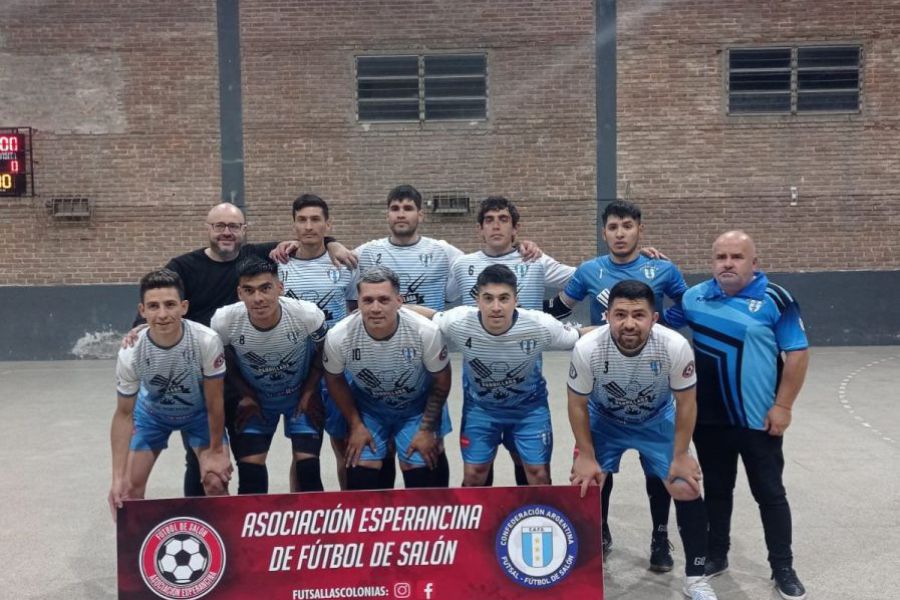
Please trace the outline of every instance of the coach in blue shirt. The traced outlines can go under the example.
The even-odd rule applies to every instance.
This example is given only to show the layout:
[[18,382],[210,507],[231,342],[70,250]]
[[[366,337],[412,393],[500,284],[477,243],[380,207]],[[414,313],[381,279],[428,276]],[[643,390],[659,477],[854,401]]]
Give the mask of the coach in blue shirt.
[[785,289],[768,281],[765,273],[758,271],[754,241],[743,231],[732,231],[722,234],[713,245],[713,278],[689,289],[682,298],[685,317],[693,331],[698,379],[698,420],[693,438],[702,469],[709,522],[709,548],[705,574],[716,576],[728,568],[729,533],[738,456],[743,460],[752,493],[759,506],[774,584],[783,598],[794,600],[805,598],[805,590],[793,569],[791,546],[791,514],[782,480],[784,462],[782,449],[783,435],[791,423],[792,407],[803,384],[808,364],[808,344],[797,303]]

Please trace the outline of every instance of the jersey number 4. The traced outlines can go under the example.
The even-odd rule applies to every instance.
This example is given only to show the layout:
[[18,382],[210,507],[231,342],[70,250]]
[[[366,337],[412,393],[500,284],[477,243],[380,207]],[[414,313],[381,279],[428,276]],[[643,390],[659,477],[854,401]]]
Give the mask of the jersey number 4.
[[471,348],[472,348],[472,339],[473,338],[469,337],[464,344],[466,347]]

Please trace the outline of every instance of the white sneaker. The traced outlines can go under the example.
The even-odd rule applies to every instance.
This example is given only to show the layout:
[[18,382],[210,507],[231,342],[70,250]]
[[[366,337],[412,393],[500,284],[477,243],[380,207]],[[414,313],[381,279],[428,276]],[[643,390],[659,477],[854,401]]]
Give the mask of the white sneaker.
[[709,584],[708,578],[704,576],[685,576],[683,591],[685,595],[693,600],[718,600],[715,592]]

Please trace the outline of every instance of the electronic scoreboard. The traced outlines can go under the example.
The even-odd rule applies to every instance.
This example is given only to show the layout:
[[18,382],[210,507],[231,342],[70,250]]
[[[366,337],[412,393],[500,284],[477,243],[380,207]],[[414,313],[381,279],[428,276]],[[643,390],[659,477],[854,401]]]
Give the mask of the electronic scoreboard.
[[13,196],[23,196],[34,191],[29,189],[29,175],[31,171],[31,128],[0,128],[0,197]]

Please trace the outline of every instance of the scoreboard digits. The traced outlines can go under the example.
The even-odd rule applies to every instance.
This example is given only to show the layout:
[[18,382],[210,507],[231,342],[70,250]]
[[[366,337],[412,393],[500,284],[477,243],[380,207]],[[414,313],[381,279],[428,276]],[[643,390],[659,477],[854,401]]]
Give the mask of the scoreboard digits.
[[30,163],[28,159],[30,148],[30,130],[26,133],[22,133],[21,130],[0,129],[0,197],[11,196],[21,196],[26,195],[28,188],[28,174]]

